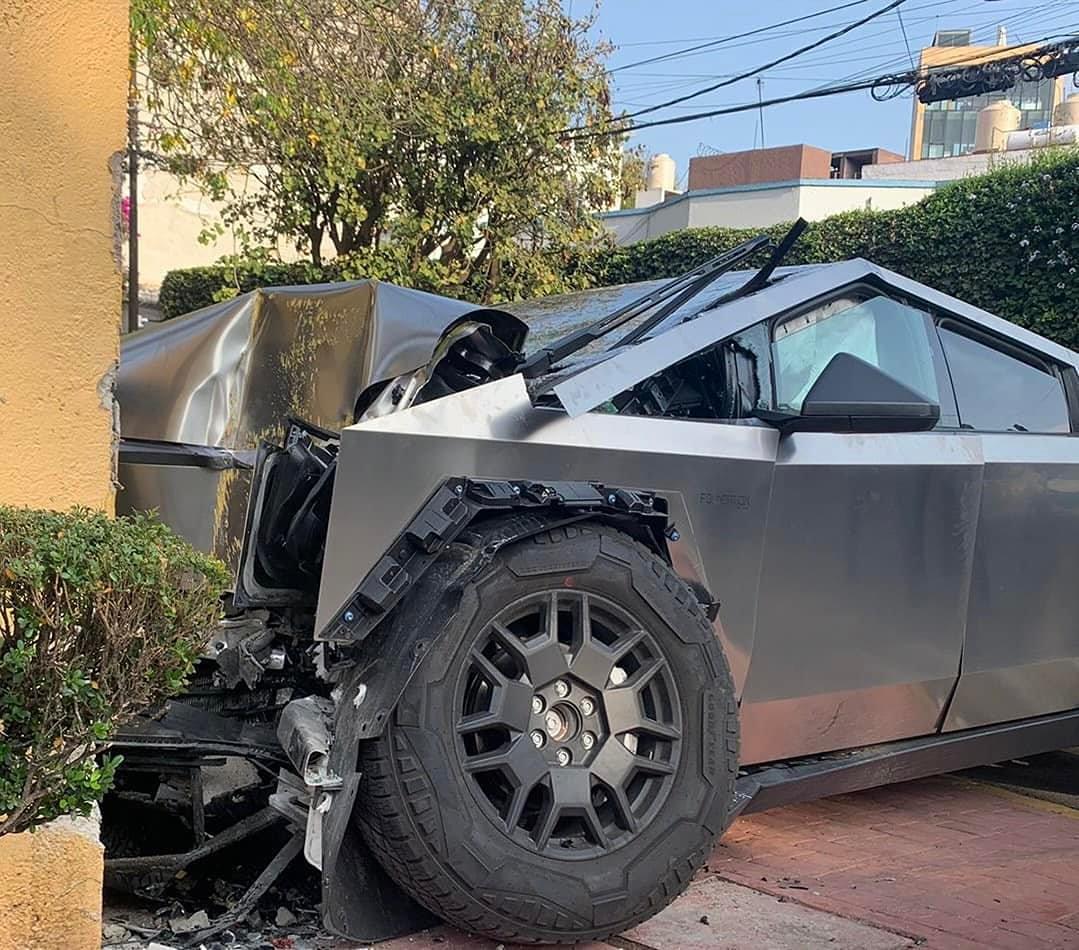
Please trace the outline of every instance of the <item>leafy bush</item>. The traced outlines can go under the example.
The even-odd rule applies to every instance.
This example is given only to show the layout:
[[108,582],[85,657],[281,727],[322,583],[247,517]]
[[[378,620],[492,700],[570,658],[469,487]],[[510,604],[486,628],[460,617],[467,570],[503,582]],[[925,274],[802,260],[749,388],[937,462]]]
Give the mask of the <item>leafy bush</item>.
[[118,725],[181,689],[218,614],[226,573],[220,562],[197,552],[151,515],[112,519],[100,512],[78,509],[62,513],[0,507],[0,834],[22,831],[60,815],[84,813],[108,790],[121,757],[107,754],[107,743]]
[[[1079,150],[1049,151],[1027,165],[1007,164],[986,174],[951,183],[914,205],[891,211],[851,211],[812,223],[787,258],[789,264],[828,262],[863,257],[1040,332],[1071,348],[1079,348],[1079,212]],[[240,291],[277,284],[301,284],[369,276],[464,298],[472,297],[467,286],[439,284],[438,275],[414,272],[382,250],[373,258],[333,261],[317,270],[308,264],[233,263],[169,272],[161,288],[161,306],[166,317],[179,315]],[[599,250],[588,259],[563,263],[561,281],[523,283],[551,293],[577,286],[601,286],[675,276],[761,232],[757,229],[706,228],[676,231],[650,241]],[[765,230],[778,240],[790,227],[785,222]]]
[[[1046,152],[1027,165],[1006,164],[988,173],[951,183],[917,203],[897,210],[847,212],[812,223],[787,258],[789,264],[828,262],[863,257],[1025,326],[1076,350],[1079,345],[1079,150]],[[602,251],[584,264],[594,284],[604,285],[675,276],[759,233],[754,230],[707,228],[673,232],[657,239]],[[774,238],[783,235],[789,224],[767,229]]]
[[[308,262],[286,263],[256,258],[226,259],[214,265],[170,271],[164,278],[159,293],[159,305],[166,320],[261,287],[300,285],[362,279],[379,279],[402,286],[467,300],[483,300],[485,291],[482,280],[439,262],[423,259],[418,266],[411,260],[407,246],[391,244],[374,249],[362,249],[318,266]],[[533,250],[519,258],[509,257],[500,268],[499,291],[490,302],[524,296],[549,295],[587,286],[588,274],[580,268],[571,266],[571,255],[554,250],[547,252]]]
[[175,317],[263,286],[282,286],[311,284],[340,278],[306,263],[291,264],[253,260],[235,260],[212,265],[171,271],[163,278],[159,293],[159,305],[165,319]]

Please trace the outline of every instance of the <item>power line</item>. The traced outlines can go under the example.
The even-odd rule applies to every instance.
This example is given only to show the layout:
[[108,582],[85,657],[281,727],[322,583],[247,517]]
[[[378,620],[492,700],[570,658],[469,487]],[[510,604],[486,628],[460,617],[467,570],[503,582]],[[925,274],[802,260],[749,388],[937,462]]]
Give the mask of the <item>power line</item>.
[[694,46],[623,65],[608,70],[608,74],[680,57],[688,54],[726,44],[733,41],[772,31],[776,29],[863,4],[869,0],[852,0],[843,4],[741,33],[701,43]]
[[[615,67],[607,71],[608,74],[655,61],[678,58],[687,58],[700,55],[715,44],[728,45],[728,48],[737,48],[771,42],[778,38],[786,36],[799,36],[822,31],[831,28],[829,24],[801,29],[776,32],[752,41],[730,45],[733,40],[746,36],[755,35],[775,29],[783,24],[775,24],[771,27],[762,27],[744,34],[729,37],[713,38],[696,46],[640,61]],[[908,13],[926,10],[939,10],[941,5],[940,0],[926,2],[907,7]],[[976,4],[953,11],[952,15],[958,16],[972,10],[983,10],[986,0],[978,0]],[[905,19],[908,24],[921,23],[939,19],[939,15],[933,15]],[[634,43],[620,44],[624,47],[662,43],[684,42],[687,40],[669,40],[667,41],[654,41],[650,44]],[[810,14],[796,20],[804,19],[844,8],[840,6],[821,11],[817,14]],[[868,36],[883,36],[891,33],[891,28]],[[996,20],[997,14],[992,13],[979,15]],[[832,49],[848,45],[842,43],[833,45]],[[948,0],[953,3],[960,0]],[[863,42],[859,39],[851,42]],[[796,21],[783,21],[787,23]]]
[[902,5],[907,0],[894,0],[889,5],[824,37],[770,62],[720,82],[685,95],[626,115],[623,119],[633,119],[652,112],[696,98],[755,75],[806,53],[865,24]]
[[[885,86],[913,85],[928,77],[916,70],[906,73],[851,82],[841,85],[830,85],[768,100],[746,103],[704,111],[688,115],[635,123],[629,126],[616,128],[588,127],[564,130],[565,137],[570,140],[612,135],[625,135],[644,129],[685,123],[718,116],[734,114],[770,106],[866,90],[878,90]],[[1033,42],[1007,47],[998,47],[992,52],[986,52],[970,61],[958,61],[948,64],[947,68],[955,69],[1001,58],[998,51],[1032,46]],[[1028,60],[1044,51],[1040,49],[1026,49],[1022,56]],[[1036,42],[1044,44],[1055,37],[1046,37]],[[1070,42],[1079,42],[1079,38],[1073,35]]]
[[[892,43],[878,38],[891,36],[896,38],[894,26],[883,30],[859,33],[858,37],[831,43],[823,56],[806,55],[798,61],[769,70],[771,79],[795,81],[794,73],[801,72],[803,81],[817,81],[835,84],[857,77],[899,69],[901,62],[913,60],[909,31],[914,24],[924,24],[941,19],[937,15],[909,16],[927,10],[941,10],[940,1],[907,4],[905,13],[897,9],[901,29],[906,35],[896,51],[899,55],[893,59],[891,55]],[[984,0],[972,4],[947,7],[949,18],[961,18],[970,26],[974,20],[975,34],[999,25],[1029,26],[1032,17],[1041,16],[1049,20],[1066,18],[1075,9],[1070,3],[1048,2],[1035,3],[1001,18],[997,12],[986,13]],[[639,110],[656,105],[646,100],[651,95],[671,95],[680,88],[691,87],[694,81],[729,78],[735,74],[679,73],[645,73],[637,72],[630,83],[619,83],[618,96],[626,108]],[[817,79],[809,70],[825,70],[832,66],[852,65],[860,60],[873,63],[844,76]],[[844,54],[843,50],[852,46],[877,50],[866,56]],[[778,36],[815,32],[829,27],[816,27],[806,30],[787,30]],[[762,37],[758,40],[736,44],[742,46],[771,41],[773,37]],[[789,76],[778,76],[780,72],[793,74]]]
[[914,59],[907,34],[906,28],[904,24],[901,10],[897,8],[896,13],[906,50],[910,63],[912,69],[917,69]]
[[877,79],[841,86],[831,86],[758,102],[753,102],[681,116],[638,123],[622,128],[608,128],[588,127],[566,130],[566,138],[571,140],[611,135],[623,135],[644,129],[669,125],[680,124],[705,118],[738,113],[785,103],[870,89],[879,83]]

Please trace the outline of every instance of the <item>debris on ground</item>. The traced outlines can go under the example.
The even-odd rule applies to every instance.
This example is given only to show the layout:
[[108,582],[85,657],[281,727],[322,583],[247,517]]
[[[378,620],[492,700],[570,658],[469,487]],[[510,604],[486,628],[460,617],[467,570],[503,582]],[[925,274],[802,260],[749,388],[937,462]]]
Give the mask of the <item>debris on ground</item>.
[[296,915],[291,912],[288,908],[282,906],[277,909],[275,917],[275,924],[280,927],[287,927],[297,923],[298,919]]
[[175,917],[169,920],[169,929],[175,934],[183,934],[192,933],[206,928],[210,926],[210,919],[206,911],[201,910],[187,917]]
[[102,940],[105,945],[125,943],[129,938],[130,934],[126,927],[122,925],[113,923],[106,923],[102,929]]

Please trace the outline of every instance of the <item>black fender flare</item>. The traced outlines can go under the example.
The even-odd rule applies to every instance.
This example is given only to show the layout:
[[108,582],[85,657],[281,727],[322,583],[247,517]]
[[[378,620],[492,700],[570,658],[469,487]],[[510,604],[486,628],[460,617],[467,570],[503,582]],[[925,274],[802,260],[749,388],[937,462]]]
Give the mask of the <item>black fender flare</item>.
[[[428,618],[438,599],[423,595],[423,590],[444,590],[489,561],[501,548],[553,527],[588,519],[607,522],[627,532],[670,563],[667,539],[677,539],[677,531],[668,525],[666,500],[654,494],[588,482],[520,482],[452,477],[443,481],[316,639],[332,642],[343,663],[330,673],[344,686],[339,703],[338,729],[355,732],[359,740],[378,736],[430,646]],[[416,585],[432,569],[439,574],[437,585]],[[419,590],[419,601],[407,596]]]

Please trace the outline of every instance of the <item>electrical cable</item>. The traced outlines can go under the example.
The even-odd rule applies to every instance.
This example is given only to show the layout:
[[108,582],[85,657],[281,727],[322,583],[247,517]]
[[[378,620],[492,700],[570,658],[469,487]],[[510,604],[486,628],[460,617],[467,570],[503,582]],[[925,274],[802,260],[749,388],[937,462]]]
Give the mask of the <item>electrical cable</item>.
[[[859,59],[872,61],[874,65],[838,79],[834,77],[824,82],[830,85],[840,83],[849,78],[894,70],[902,60],[913,60],[908,39],[903,40],[906,55],[881,63],[881,50],[864,57],[841,56],[831,59],[832,54],[852,45],[862,48],[872,44],[873,37],[894,35],[893,27],[874,33],[862,34],[845,42],[831,43],[828,50],[829,58],[806,56],[799,64],[778,67],[773,70],[787,72],[811,68],[823,69],[833,65],[846,65]],[[652,74],[655,78],[619,86],[619,93],[627,107],[638,110],[631,115],[642,114],[645,108],[660,108],[662,104],[652,104],[645,102],[626,102],[627,99],[640,99],[648,90],[658,92],[673,91],[679,87],[691,85],[695,79],[732,77],[737,82],[737,74],[714,76],[671,73]],[[949,13],[955,17],[963,16],[968,21],[985,19],[995,27],[1017,21],[1029,22],[1030,18],[1045,10],[1062,5],[1054,2],[1041,3],[1021,10],[1001,19],[995,13],[968,15],[971,11],[983,8],[983,0],[976,4],[962,7]],[[939,16],[905,17],[896,9],[905,33],[907,25],[927,22]],[[933,2],[907,7],[907,13],[940,9],[940,3]],[[783,35],[811,32],[811,30],[791,31]],[[805,81],[814,81],[812,76],[802,76]],[[770,78],[788,78],[775,76],[774,72]],[[991,55],[999,55],[996,48]],[[1062,4],[1066,10],[1070,4]],[[976,24],[975,29],[980,30],[981,26]]]
[[852,0],[846,3],[742,33],[716,39],[677,51],[618,66],[608,70],[608,74],[681,57],[685,55],[722,45],[741,39],[768,32],[786,26],[801,22],[866,3],[869,0]]
[[[734,114],[774,105],[819,98],[859,91],[878,89],[888,85],[911,86],[927,78],[916,71],[881,77],[839,85],[826,86],[759,102],[750,102],[686,115],[654,120],[619,128],[583,127],[564,131],[564,137],[569,140],[583,139],[611,135],[624,135],[647,128],[679,124],[717,116]],[[1025,61],[1035,57],[1039,50],[1035,49],[1023,53]],[[965,62],[958,62],[948,65],[954,69],[971,64]],[[1032,44],[1024,43],[1014,48],[1026,47]],[[1071,38],[1079,43],[1079,37]]]
[[846,34],[902,5],[907,0],[893,0],[889,5],[824,37],[768,63],[728,79],[677,98],[642,109],[622,117],[624,119],[633,119],[701,96],[744,79],[749,78],[819,47],[832,40]]

